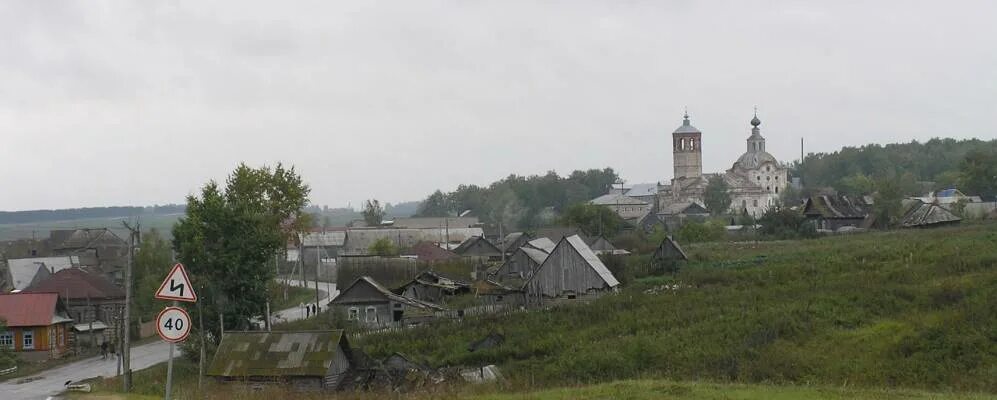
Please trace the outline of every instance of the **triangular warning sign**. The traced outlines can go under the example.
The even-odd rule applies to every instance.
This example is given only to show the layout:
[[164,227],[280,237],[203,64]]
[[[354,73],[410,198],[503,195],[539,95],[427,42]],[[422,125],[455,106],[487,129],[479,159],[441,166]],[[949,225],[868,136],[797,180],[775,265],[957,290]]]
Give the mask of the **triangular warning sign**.
[[169,300],[173,300],[189,302],[196,302],[197,298],[188,276],[182,264],[177,263],[173,268],[155,294],[155,299]]

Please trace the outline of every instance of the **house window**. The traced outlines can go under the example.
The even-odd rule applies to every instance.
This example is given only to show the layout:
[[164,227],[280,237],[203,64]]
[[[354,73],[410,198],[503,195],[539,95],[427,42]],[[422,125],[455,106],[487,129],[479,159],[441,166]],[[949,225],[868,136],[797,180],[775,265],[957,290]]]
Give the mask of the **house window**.
[[65,346],[65,328],[59,328],[58,336],[59,338],[59,346]]
[[348,310],[348,320],[358,320],[359,318],[359,311],[357,307],[350,307]]
[[502,302],[503,300],[503,296],[501,295],[497,295],[495,301],[498,302]]
[[33,329],[26,329],[22,331],[23,340],[23,344],[22,349],[34,349]]
[[377,311],[375,307],[371,306],[366,308],[365,316],[366,318],[366,322],[377,322]]
[[0,332],[0,348],[13,348],[13,340],[14,340],[12,332],[7,331],[5,332]]

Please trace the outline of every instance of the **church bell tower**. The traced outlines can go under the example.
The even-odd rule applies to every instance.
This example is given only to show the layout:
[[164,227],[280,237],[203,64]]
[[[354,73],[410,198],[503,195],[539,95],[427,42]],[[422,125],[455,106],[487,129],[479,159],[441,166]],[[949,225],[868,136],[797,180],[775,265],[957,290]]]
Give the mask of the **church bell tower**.
[[702,158],[701,139],[702,133],[696,128],[691,125],[688,113],[686,112],[681,126],[676,129],[672,134],[673,138],[673,158],[674,172],[673,179],[692,178],[697,178],[702,176]]

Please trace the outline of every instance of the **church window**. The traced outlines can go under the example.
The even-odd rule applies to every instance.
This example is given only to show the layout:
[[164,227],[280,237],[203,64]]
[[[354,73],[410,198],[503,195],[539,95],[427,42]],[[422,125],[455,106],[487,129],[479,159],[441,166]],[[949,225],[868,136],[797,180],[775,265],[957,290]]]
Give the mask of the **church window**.
[[758,203],[757,199],[754,199],[753,202],[753,207],[758,207]]
[[766,166],[766,171],[769,172],[771,167],[772,166]]
[[771,176],[766,176],[766,181],[770,181],[771,180]]
[[757,176],[757,180],[760,181],[761,180],[761,176]]
[[766,189],[767,191],[771,191],[771,187],[769,186],[767,186]]
[[779,177],[777,176],[775,176],[775,180],[778,181],[779,179]]
[[779,188],[777,187],[775,187],[775,193],[779,193]]

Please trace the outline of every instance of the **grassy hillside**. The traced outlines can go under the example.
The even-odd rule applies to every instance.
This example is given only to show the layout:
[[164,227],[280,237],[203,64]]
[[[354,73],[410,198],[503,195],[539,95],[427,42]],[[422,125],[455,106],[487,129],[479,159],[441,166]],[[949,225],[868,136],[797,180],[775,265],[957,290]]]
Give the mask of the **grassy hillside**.
[[[516,387],[539,387],[588,384],[641,377],[757,383],[847,385],[997,392],[997,225],[876,233],[809,240],[737,244],[715,243],[689,247],[693,261],[675,278],[642,279],[619,293],[585,306],[468,320],[458,326],[445,324],[392,334],[368,336],[357,344],[377,357],[400,351],[436,366],[498,364]],[[495,330],[505,335],[508,340],[497,348],[475,353],[466,352],[467,344]],[[678,284],[678,290],[658,290],[665,285]]]
[[[129,217],[108,217],[104,218],[79,219],[59,221],[48,221],[12,224],[0,224],[0,241],[34,237],[41,238],[48,238],[50,230],[82,228],[111,228],[118,236],[127,237],[127,232],[122,225],[122,221],[128,221]],[[183,214],[177,214],[175,215],[143,215],[140,220],[143,231],[156,228],[164,237],[169,238],[173,225]],[[134,221],[135,217],[129,220]]]

